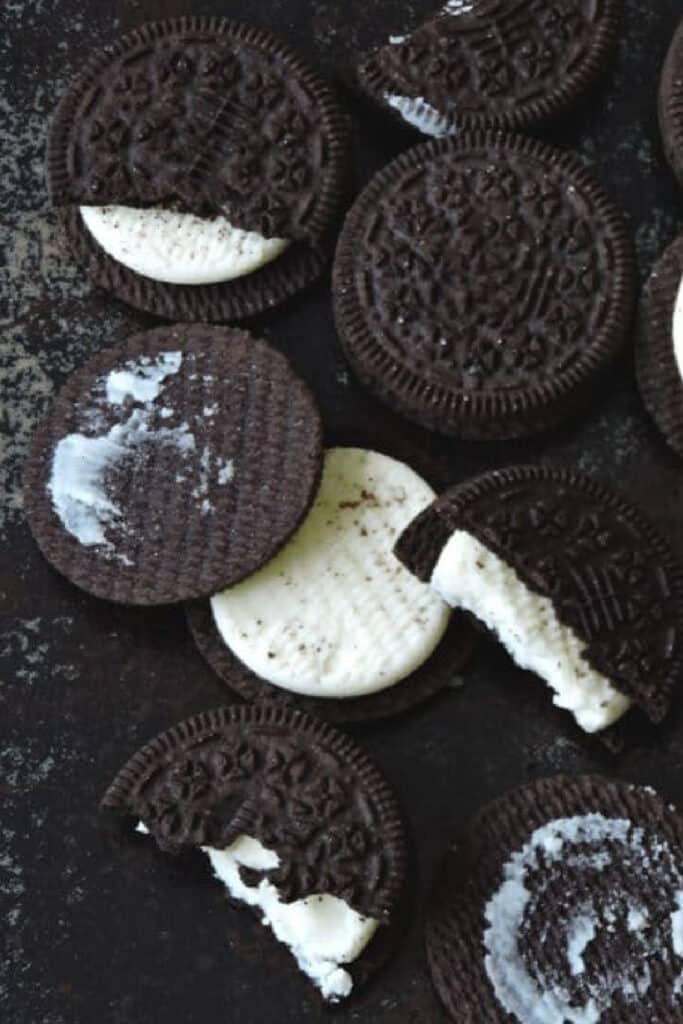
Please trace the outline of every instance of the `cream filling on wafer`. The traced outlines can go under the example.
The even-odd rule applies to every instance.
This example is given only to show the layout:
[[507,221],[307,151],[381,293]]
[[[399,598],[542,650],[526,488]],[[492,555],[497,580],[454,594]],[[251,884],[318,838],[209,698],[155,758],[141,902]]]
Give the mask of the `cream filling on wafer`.
[[674,308],[673,317],[672,331],[674,355],[679,375],[683,380],[683,278],[682,279],[676,297]]
[[[264,925],[268,926],[279,941],[288,946],[300,969],[318,988],[325,999],[334,1003],[349,996],[353,987],[352,975],[343,968],[357,959],[375,934],[379,923],[376,919],[359,914],[341,899],[327,894],[314,894],[290,903],[281,902],[276,887],[267,879],[267,873],[279,866],[280,860],[276,852],[267,849],[256,839],[243,834],[224,850],[202,847],[209,858],[216,878],[224,884],[231,897],[259,910]],[[243,867],[264,875],[256,885],[246,885],[239,870]],[[147,835],[148,829],[140,822],[137,830]]]
[[310,513],[292,540],[271,562],[239,584],[211,598],[211,605],[217,629],[232,652],[259,677],[291,692],[322,698],[353,698],[381,691],[412,674],[433,652],[446,630],[451,610],[445,602],[408,572],[393,554],[394,543],[407,524],[434,499],[432,489],[408,466],[375,452],[352,448],[337,448],[327,452],[320,489]]
[[225,217],[201,218],[194,215],[161,208],[136,208],[117,205],[80,207],[80,213],[86,227],[100,247],[117,262],[143,276],[162,283],[196,286],[226,282],[252,273],[280,256],[289,244],[286,240],[277,238],[266,239],[257,233],[236,228]]
[[[651,986],[658,988],[658,1001],[667,997],[660,987],[674,977],[668,997],[677,1006],[683,986],[683,875],[667,839],[628,820],[591,814],[553,820],[537,829],[522,848],[514,852],[502,869],[502,883],[485,906],[485,969],[500,1006],[520,1024],[598,1024],[613,1007],[615,997],[641,1011]],[[564,947],[564,958],[549,957],[543,965],[525,954],[525,921],[530,912],[547,932],[536,937],[539,944]],[[625,934],[623,953],[617,959],[600,951],[603,936],[610,947],[615,932]],[[615,857],[626,884],[622,890],[602,881],[603,873],[615,865]],[[659,902],[666,893],[671,902],[668,914],[661,914]],[[561,883],[566,905],[557,908],[557,882]],[[590,947],[597,947],[598,959],[589,960]],[[658,902],[651,908],[643,902],[648,897]],[[663,979],[654,976],[666,964]],[[543,901],[546,889],[550,890],[546,905]],[[576,888],[566,888],[573,881]]]
[[571,712],[581,728],[590,733],[604,729],[622,717],[631,706],[631,700],[616,690],[609,680],[591,667],[582,655],[585,645],[573,631],[559,621],[551,599],[532,592],[511,567],[466,531],[456,530],[445,545],[432,574],[431,584],[435,591],[453,607],[463,608],[476,616],[495,634],[519,666],[534,672],[546,681],[554,692],[553,704]]
[[404,121],[424,134],[439,138],[455,134],[456,129],[451,119],[442,114],[432,106],[422,97],[410,97],[387,93],[384,96],[384,100],[392,109],[396,110]]

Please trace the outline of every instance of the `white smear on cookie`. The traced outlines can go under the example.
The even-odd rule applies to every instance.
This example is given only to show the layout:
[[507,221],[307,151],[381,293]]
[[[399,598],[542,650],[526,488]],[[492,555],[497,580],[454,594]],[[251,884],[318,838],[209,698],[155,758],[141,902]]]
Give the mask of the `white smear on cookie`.
[[672,329],[673,341],[674,355],[679,375],[683,380],[683,278],[677,293],[674,309]]

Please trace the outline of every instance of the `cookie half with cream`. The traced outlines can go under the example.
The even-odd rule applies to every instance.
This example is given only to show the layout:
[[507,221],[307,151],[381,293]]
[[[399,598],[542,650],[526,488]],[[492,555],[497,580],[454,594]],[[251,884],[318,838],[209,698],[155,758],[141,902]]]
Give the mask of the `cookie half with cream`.
[[48,561],[75,584],[98,597],[135,605],[165,604],[209,595],[258,569],[284,545],[306,515],[318,487],[322,456],[322,436],[319,415],[311,394],[280,353],[240,329],[199,325],[174,325],[134,335],[116,347],[99,353],[70,377],[34,436],[24,476],[26,513],[32,533]]
[[644,289],[640,305],[636,349],[636,375],[643,401],[666,441],[677,454],[683,458],[683,237],[679,237],[665,252],[655,266]]
[[397,28],[386,44],[362,59],[355,73],[360,88],[388,111],[425,135],[441,137],[471,128],[524,128],[559,114],[577,100],[603,71],[616,41],[622,0],[603,0],[598,4],[581,0],[563,0],[559,3],[535,0],[448,0],[428,19],[413,30]]
[[463,1024],[675,1024],[683,1018],[683,816],[653,790],[592,776],[559,777],[536,781],[484,807],[468,829],[463,841],[447,856],[434,886],[427,930],[427,950],[433,982],[451,1020]]
[[273,707],[238,707],[207,712],[181,723],[144,746],[120,771],[102,801],[103,810],[121,816],[142,834],[150,834],[164,851],[172,853],[194,848],[204,851],[215,877],[235,905],[252,908],[278,941],[289,947],[295,962],[328,1002],[345,999],[380,966],[393,949],[400,932],[406,876],[406,848],[402,821],[394,796],[376,767],[355,744],[328,726],[299,712]]
[[188,609],[189,621],[200,650],[224,681],[244,698],[296,703],[332,720],[368,719],[396,713],[432,695],[452,680],[470,652],[474,634],[461,615],[451,620],[451,607],[427,585],[416,579],[392,553],[401,531],[435,498],[432,489],[410,466],[377,452],[356,448],[332,448],[325,455],[320,488],[308,515],[288,544],[266,565],[239,583]]
[[485,624],[504,645],[517,664],[538,674],[552,688],[554,704],[571,712],[582,729],[593,734],[613,724],[636,704],[656,723],[665,717],[683,666],[683,572],[667,542],[639,512],[603,486],[580,474],[543,466],[520,466],[492,472],[449,490],[411,524],[398,541],[395,551],[402,562],[453,606],[468,611]]
[[60,208],[70,249],[98,283],[134,306],[170,319],[207,322],[240,319],[275,305],[319,276],[326,261],[349,174],[348,123],[328,86],[286,45],[266,31],[220,18],[187,17],[141,26],[92,59],[64,94],[51,125],[48,149],[48,183],[53,203]]

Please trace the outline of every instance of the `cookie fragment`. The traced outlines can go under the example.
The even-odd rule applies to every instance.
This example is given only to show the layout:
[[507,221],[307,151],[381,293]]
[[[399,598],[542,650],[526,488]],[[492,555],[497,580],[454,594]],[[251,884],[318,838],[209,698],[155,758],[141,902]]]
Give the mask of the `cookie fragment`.
[[451,0],[408,35],[392,36],[387,44],[362,59],[356,70],[356,82],[366,94],[422,133],[439,137],[474,128],[521,128],[549,119],[568,108],[590,87],[606,65],[615,44],[622,7],[622,0],[605,0],[598,4],[585,0],[522,0],[511,5],[507,0]]
[[677,27],[663,66],[660,79],[658,101],[658,112],[660,131],[665,152],[670,165],[679,182],[683,183],[683,19]]
[[141,831],[150,833],[164,851],[198,847],[208,855],[217,878],[225,884],[231,897],[253,908],[292,951],[300,968],[328,1000],[345,999],[390,953],[405,883],[405,838],[396,800],[381,775],[361,750],[335,730],[299,712],[273,707],[242,707],[205,712],[160,735],[131,758],[106,792],[101,807],[141,823]]
[[656,264],[644,289],[639,310],[636,350],[636,375],[643,401],[666,441],[679,456],[683,456],[683,238],[679,237],[671,245]]
[[344,351],[358,377],[375,395],[412,420],[441,433],[462,438],[512,438],[549,428],[576,409],[592,383],[622,345],[631,321],[635,294],[633,250],[621,215],[575,157],[519,136],[475,132],[419,146],[404,154],[374,177],[348,214],[337,248],[333,279],[336,324]]
[[186,17],[142,26],[93,58],[63,96],[51,126],[48,150],[48,181],[53,202],[61,208],[68,244],[96,281],[133,305],[172,319],[226,320],[249,315],[273,305],[311,281],[323,268],[349,177],[348,122],[329,88],[297,55],[270,33],[221,18]]
[[427,933],[428,956],[434,985],[451,1018],[461,1024],[486,1021],[492,1024],[620,1024],[624,1022],[670,1024],[680,1019],[683,1004],[683,818],[652,790],[589,776],[574,778],[560,776],[531,783],[488,805],[474,820],[459,851],[448,855],[434,887]]
[[432,501],[435,492],[407,465],[379,453],[355,448],[336,448],[326,452],[320,488],[307,518],[285,548],[258,572],[210,599],[215,626],[234,655],[261,679],[290,692],[320,699],[350,699],[370,695],[395,685],[419,668],[435,651],[447,628],[451,609],[429,587],[416,580],[393,555],[394,542],[410,521]]
[[581,728],[591,733],[604,729],[637,703],[655,723],[664,719],[681,674],[683,635],[683,574],[667,542],[639,512],[592,479],[551,467],[519,466],[489,473],[448,491],[410,525],[397,543],[396,554],[421,579],[426,580],[454,606],[471,611],[497,635],[517,663],[538,673],[554,690],[553,703],[572,712]]
[[193,325],[178,325],[137,334],[115,348],[98,354],[70,378],[35,435],[25,473],[26,510],[31,529],[46,558],[72,582],[95,595],[128,604],[162,604],[210,594],[255,570],[277,552],[304,518],[318,485],[322,453],[321,426],[312,396],[279,353],[240,330]]

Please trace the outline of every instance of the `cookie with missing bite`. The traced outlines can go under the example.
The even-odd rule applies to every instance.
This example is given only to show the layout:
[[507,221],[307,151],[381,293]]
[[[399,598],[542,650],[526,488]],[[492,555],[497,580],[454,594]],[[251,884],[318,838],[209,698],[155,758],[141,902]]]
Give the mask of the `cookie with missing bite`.
[[275,938],[289,947],[298,965],[327,1002],[344,1000],[377,970],[394,949],[402,931],[406,879],[406,845],[402,821],[395,798],[379,771],[355,744],[328,726],[297,711],[271,707],[243,707],[206,712],[175,726],[140,749],[121,770],[103,798],[102,809],[152,837],[167,853],[196,848],[206,853],[215,876],[235,905],[251,908],[271,930]]
[[411,524],[396,544],[396,552],[401,561],[453,606],[471,612],[493,632],[520,666],[535,672],[553,689],[553,703],[572,712],[579,726],[588,732],[599,732],[619,719],[635,704],[657,723],[664,718],[680,681],[683,664],[683,571],[668,543],[641,513],[596,481],[573,472],[542,466],[518,466],[489,473],[449,490]]

